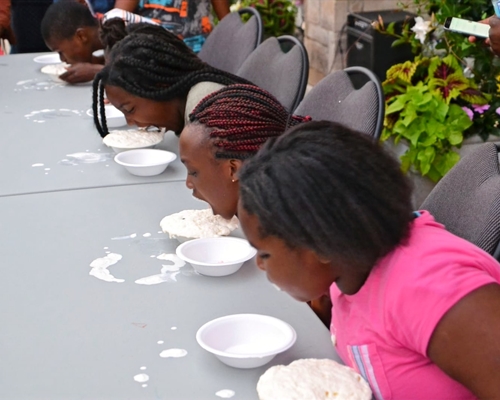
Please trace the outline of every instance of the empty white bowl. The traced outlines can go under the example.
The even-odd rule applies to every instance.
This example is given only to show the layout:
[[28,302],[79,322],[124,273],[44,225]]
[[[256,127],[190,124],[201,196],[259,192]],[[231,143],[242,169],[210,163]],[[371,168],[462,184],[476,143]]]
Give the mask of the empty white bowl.
[[[126,119],[124,114],[114,106],[111,104],[105,104],[105,110],[107,127],[110,128],[122,127],[127,125]],[[86,113],[88,116],[93,117],[93,109],[88,109]]]
[[232,274],[239,270],[243,263],[255,256],[256,250],[249,244],[247,240],[233,237],[216,237],[212,238],[203,238],[186,241],[177,247],[176,252],[177,256],[186,262],[190,263],[196,271],[200,274],[208,276],[224,276]]
[[255,368],[264,365],[273,359],[276,355],[289,349],[296,342],[296,332],[289,324],[274,317],[257,314],[234,314],[215,319],[206,323],[197,331],[196,338],[200,346],[209,352],[214,354],[217,358],[227,365],[238,368]]
[[56,64],[62,62],[58,53],[54,52],[54,53],[47,54],[38,56],[33,59],[36,63],[47,64]]
[[139,176],[151,176],[160,174],[167,168],[168,164],[175,160],[177,158],[176,154],[168,151],[156,149],[137,149],[118,153],[114,159],[117,163],[125,167],[131,174]]

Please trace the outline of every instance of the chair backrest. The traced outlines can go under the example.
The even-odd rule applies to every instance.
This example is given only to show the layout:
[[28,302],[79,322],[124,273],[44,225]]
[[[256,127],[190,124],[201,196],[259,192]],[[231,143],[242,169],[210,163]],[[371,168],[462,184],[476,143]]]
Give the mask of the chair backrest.
[[[384,119],[385,101],[381,83],[373,72],[363,67],[350,67],[343,70],[333,72],[321,79],[306,95],[295,111],[296,114],[309,116],[314,120],[326,120],[341,123],[350,128],[367,134],[377,139],[380,137]],[[363,77],[364,83],[359,89],[355,88],[352,79],[360,75]]]
[[296,37],[285,35],[280,37],[270,37],[257,47],[242,65],[238,71],[237,75],[246,79],[275,96],[288,111],[293,112],[303,97],[306,89],[309,71],[309,65],[307,52],[303,44]]
[[500,254],[500,172],[498,154],[498,149],[494,143],[486,143],[480,145],[465,156],[441,179],[421,205],[420,209],[428,210],[438,222],[443,224],[448,231],[473,243],[494,256],[498,261]]
[[[246,59],[258,46],[262,42],[263,29],[261,16],[257,10],[253,8],[243,8],[237,12],[233,12],[227,15],[214,27],[213,31],[209,34],[198,55],[204,61],[210,65],[219,69],[235,74]],[[245,14],[252,15],[246,23],[242,22],[241,16]]]

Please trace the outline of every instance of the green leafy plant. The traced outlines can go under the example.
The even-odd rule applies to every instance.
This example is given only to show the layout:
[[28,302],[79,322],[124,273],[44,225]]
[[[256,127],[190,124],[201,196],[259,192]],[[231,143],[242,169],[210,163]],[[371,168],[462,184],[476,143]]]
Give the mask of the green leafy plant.
[[491,135],[499,135],[500,98],[497,78],[500,74],[500,66],[482,40],[470,43],[467,36],[443,30],[442,23],[450,16],[473,20],[482,20],[493,13],[490,0],[415,0],[400,5],[404,8],[416,9],[419,16],[405,24],[401,32],[395,32],[394,24],[385,25],[381,19],[375,24],[375,28],[396,38],[394,45],[409,44],[415,56],[414,60],[395,65],[388,70],[383,86],[386,99],[386,116],[382,140],[406,141],[409,150],[401,157],[403,171],[411,169],[436,181],[446,174],[460,158],[456,150],[465,139],[478,134],[484,141]]
[[291,35],[294,34],[295,28],[295,21],[297,13],[297,8],[292,0],[239,0],[235,5],[236,9],[247,7],[252,7],[258,10],[262,18],[265,37],[278,36],[287,34]]

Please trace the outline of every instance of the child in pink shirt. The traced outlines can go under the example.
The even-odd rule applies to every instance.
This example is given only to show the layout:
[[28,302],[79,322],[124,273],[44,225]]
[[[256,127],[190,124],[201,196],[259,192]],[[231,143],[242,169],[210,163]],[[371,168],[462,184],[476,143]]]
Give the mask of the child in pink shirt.
[[428,212],[423,211],[411,224],[408,240],[378,262],[359,291],[352,295],[344,295],[334,283],[330,290],[333,305],[331,327],[332,339],[341,358],[350,366],[357,370],[370,384],[377,399],[471,399],[475,398],[470,391],[447,375],[428,358],[427,349],[432,333],[445,313],[463,297],[474,290],[488,284],[500,282],[500,267],[494,259],[472,244],[447,232],[444,227],[436,222]]
[[380,145],[367,136],[331,122],[309,122],[297,126],[260,150],[258,154],[244,163],[239,174],[240,194],[238,216],[247,238],[258,251],[256,264],[265,271],[269,280],[298,300],[308,302],[330,292],[332,305],[331,339],[344,362],[359,372],[369,383],[376,399],[500,399],[500,265],[489,255],[472,244],[449,233],[425,211],[412,213],[411,186],[400,170],[399,163],[383,151]]

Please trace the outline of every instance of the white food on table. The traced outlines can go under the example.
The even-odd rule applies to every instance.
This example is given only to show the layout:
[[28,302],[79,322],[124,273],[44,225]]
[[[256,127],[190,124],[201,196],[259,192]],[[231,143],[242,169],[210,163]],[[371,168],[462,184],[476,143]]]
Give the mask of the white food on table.
[[257,389],[259,400],[321,400],[325,399],[348,400],[370,400],[373,394],[367,382],[351,368],[340,364],[330,359],[301,359],[293,362],[287,366],[277,365],[270,368],[261,376],[257,384]]
[[160,225],[164,233],[168,233],[171,238],[183,237],[192,238],[205,238],[223,236],[229,235],[232,231],[238,227],[238,218],[234,216],[231,220],[227,220],[218,215],[214,215],[211,209],[205,209],[203,210],[185,210],[165,217],[161,220]]
[[44,66],[41,70],[41,72],[46,74],[59,76],[67,71],[67,68],[71,65],[64,63],[59,63],[57,64],[52,64]]
[[103,142],[106,145],[110,147],[127,148],[135,148],[153,146],[161,142],[164,136],[164,132],[160,131],[153,132],[142,130],[114,130],[104,137]]

